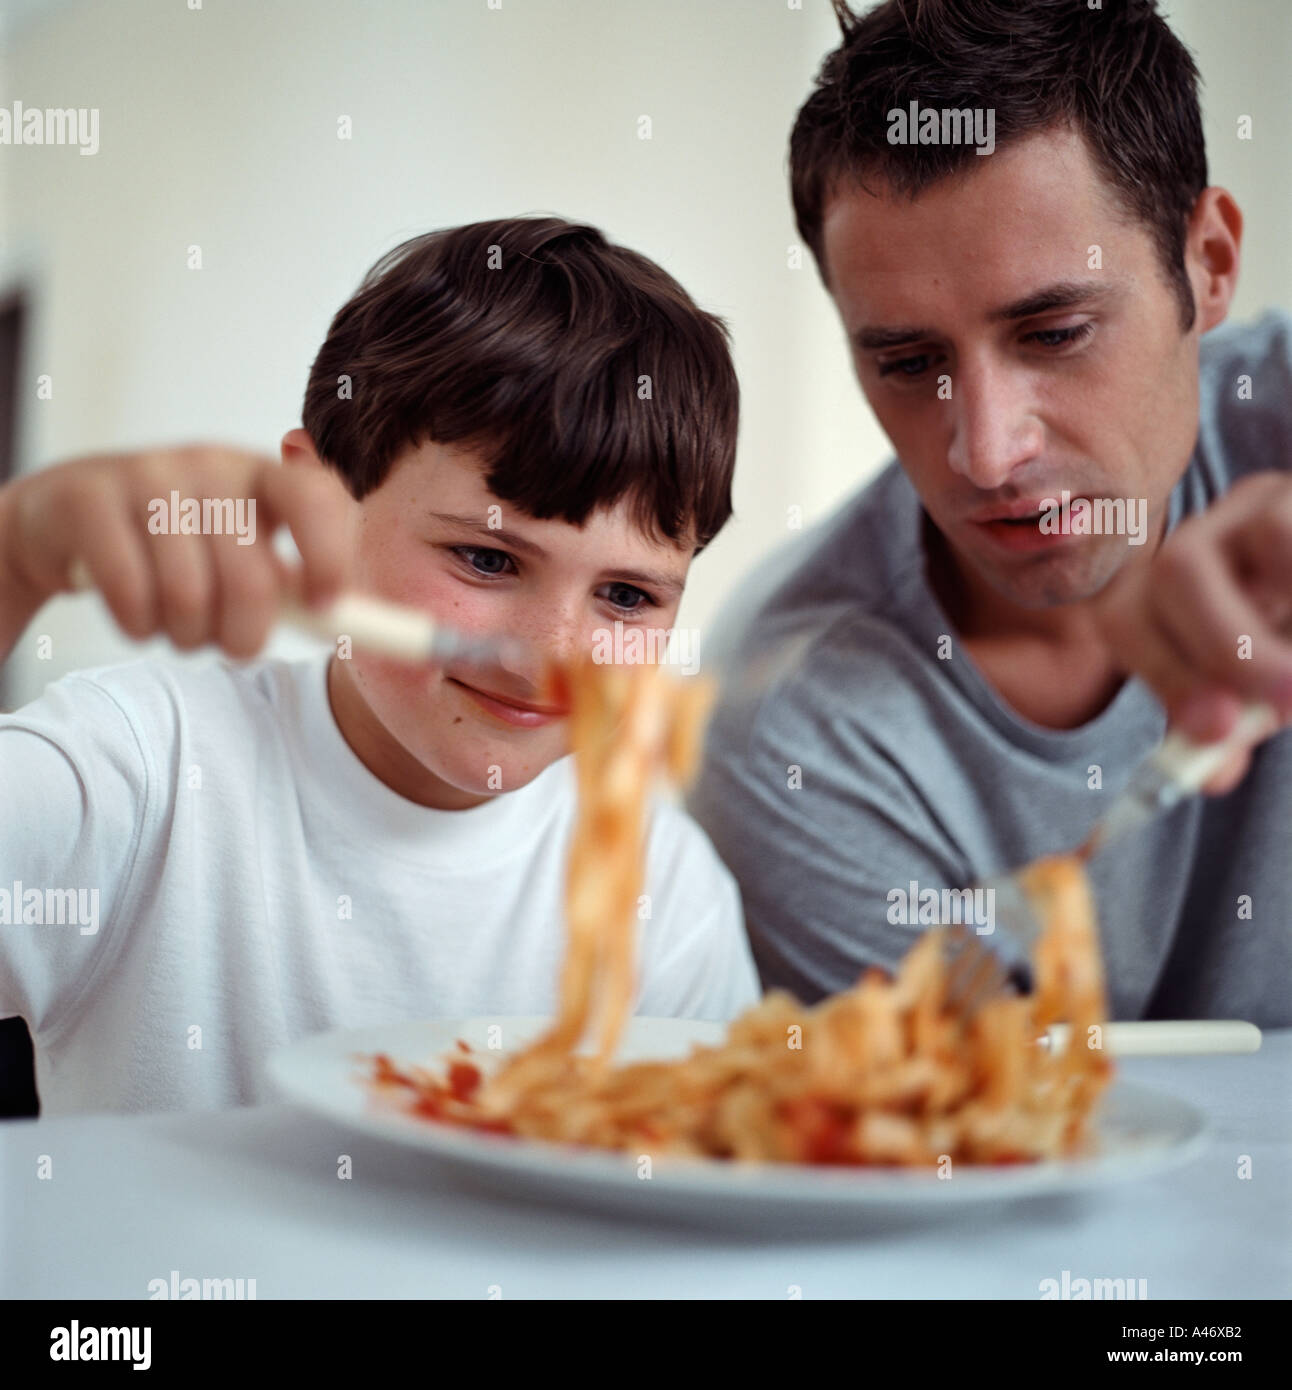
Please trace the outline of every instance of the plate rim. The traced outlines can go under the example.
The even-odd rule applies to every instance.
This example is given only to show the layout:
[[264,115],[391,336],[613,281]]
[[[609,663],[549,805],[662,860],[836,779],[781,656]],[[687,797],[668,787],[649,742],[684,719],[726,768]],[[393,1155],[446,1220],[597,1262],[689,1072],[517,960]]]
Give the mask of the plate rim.
[[[1135,1179],[1181,1165],[1193,1158],[1212,1132],[1206,1114],[1189,1100],[1117,1075],[1100,1105],[1115,1097],[1124,1108],[1164,1105],[1183,1135],[1173,1141],[1138,1152],[1094,1153],[1024,1164],[994,1165],[955,1164],[950,1181],[928,1168],[892,1165],[829,1165],[735,1160],[662,1154],[652,1155],[650,1188],[678,1198],[726,1196],[745,1204],[754,1198],[789,1205],[831,1202],[860,1206],[922,1202],[953,1202],[958,1198],[1010,1198],[1072,1191]],[[326,1062],[340,1071],[350,1055],[392,1050],[389,1044],[361,1043],[366,1038],[389,1037],[394,1031],[456,1033],[475,1025],[541,1026],[550,1019],[541,1015],[478,1015],[467,1017],[440,1017],[320,1031],[275,1049],[267,1058],[266,1075],[283,1100],[347,1128],[438,1161],[574,1190],[587,1183],[623,1194],[646,1185],[635,1176],[638,1157],[629,1152],[487,1133],[416,1118],[394,1111],[364,1111],[355,1104],[363,1094],[360,1067],[350,1061],[352,1091],[338,1091],[334,1098],[314,1095],[290,1073],[300,1061]],[[703,1042],[726,1033],[726,1022],[635,1014],[629,1025],[656,1025],[708,1034],[692,1041]]]

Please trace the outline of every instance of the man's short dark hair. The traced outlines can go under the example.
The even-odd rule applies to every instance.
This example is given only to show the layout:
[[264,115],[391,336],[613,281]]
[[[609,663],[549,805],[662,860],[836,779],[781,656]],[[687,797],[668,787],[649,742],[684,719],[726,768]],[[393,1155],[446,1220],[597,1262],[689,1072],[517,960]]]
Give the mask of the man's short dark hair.
[[534,517],[583,524],[593,511],[627,500],[641,529],[678,543],[706,544],[729,518],[738,416],[738,387],[724,321],[699,309],[679,284],[650,259],[608,241],[598,228],[553,217],[521,217],[434,231],[407,241],[379,260],[334,319],[310,372],[302,420],[321,458],[339,471],[357,499],[379,486],[400,454],[427,441],[476,449],[487,463],[486,482],[495,495]]
[[930,185],[976,163],[973,143],[890,144],[888,112],[916,102],[923,108],[994,110],[995,145],[1056,126],[1069,125],[1083,136],[1097,166],[1134,217],[1151,230],[1169,283],[1178,294],[1184,330],[1194,322],[1194,299],[1184,264],[1187,224],[1196,200],[1207,184],[1207,164],[1197,92],[1199,77],[1192,57],[1149,0],[1106,0],[1096,9],[1081,0],[888,0],[858,17],[844,0],[832,0],[844,41],[822,63],[813,93],[799,112],[790,143],[791,186],[797,226],[829,287],[822,242],[825,207],[838,182],[851,180],[871,192],[867,180],[877,177],[902,196],[915,197]]

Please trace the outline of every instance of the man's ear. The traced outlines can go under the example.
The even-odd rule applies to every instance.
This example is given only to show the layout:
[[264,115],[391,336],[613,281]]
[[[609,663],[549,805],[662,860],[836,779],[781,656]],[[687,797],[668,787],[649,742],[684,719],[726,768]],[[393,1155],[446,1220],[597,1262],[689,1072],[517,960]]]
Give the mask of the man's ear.
[[284,465],[303,464],[319,467],[323,465],[311,438],[304,428],[299,427],[289,430],[283,437],[281,443],[281,457]]
[[1243,224],[1243,215],[1232,197],[1224,188],[1208,187],[1199,197],[1190,220],[1185,254],[1191,265],[1195,299],[1199,312],[1197,326],[1198,333],[1204,333],[1225,319],[1237,285]]

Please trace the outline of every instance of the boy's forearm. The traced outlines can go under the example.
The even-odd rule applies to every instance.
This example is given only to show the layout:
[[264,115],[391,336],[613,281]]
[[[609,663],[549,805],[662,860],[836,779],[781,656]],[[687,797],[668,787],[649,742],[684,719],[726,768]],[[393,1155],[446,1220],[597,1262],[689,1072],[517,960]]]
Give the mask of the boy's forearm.
[[0,665],[5,662],[28,625],[43,604],[45,598],[20,576],[15,566],[12,531],[14,523],[13,484],[0,489]]

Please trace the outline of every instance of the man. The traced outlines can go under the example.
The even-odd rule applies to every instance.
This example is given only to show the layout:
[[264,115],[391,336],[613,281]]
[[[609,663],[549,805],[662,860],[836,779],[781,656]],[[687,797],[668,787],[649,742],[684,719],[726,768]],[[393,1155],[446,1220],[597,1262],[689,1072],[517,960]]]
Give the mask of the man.
[[[791,136],[791,179],[798,226],[841,317],[861,388],[894,446],[898,461],[780,561],[730,642],[727,684],[692,807],[737,875],[764,986],[790,988],[808,1002],[852,984],[867,964],[891,969],[932,919],[942,891],[1080,844],[1171,723],[1205,742],[1227,734],[1246,699],[1292,718],[1292,324],[1272,314],[1247,331],[1221,330],[1238,275],[1242,215],[1226,191],[1208,186],[1193,61],[1148,0],[1091,8],[1065,0],[885,3],[859,19],[836,0],[844,41],[827,59]],[[1284,730],[1228,764],[1208,789],[1092,861],[1114,1017],[1244,1017],[1264,1026],[1292,1024],[1292,735]],[[992,903],[955,900],[991,942]]]

